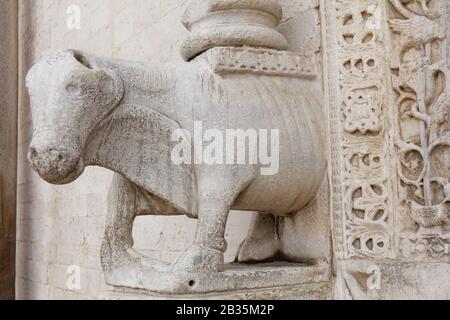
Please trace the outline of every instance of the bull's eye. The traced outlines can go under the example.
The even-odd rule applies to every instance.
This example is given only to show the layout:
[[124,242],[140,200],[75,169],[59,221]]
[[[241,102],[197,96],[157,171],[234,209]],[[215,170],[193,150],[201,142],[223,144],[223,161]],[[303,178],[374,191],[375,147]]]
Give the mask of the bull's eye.
[[75,94],[80,92],[78,91],[80,91],[78,86],[74,84],[67,84],[65,88],[66,92],[70,93],[71,94]]

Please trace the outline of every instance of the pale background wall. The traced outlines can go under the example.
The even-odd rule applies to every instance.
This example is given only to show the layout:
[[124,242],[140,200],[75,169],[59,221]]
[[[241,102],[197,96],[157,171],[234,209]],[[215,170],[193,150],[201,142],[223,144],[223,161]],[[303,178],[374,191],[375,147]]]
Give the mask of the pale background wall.
[[[99,253],[106,211],[106,196],[112,176],[111,172],[98,168],[88,168],[83,176],[76,182],[67,186],[52,186],[42,181],[30,168],[26,160],[27,150],[31,139],[32,127],[27,96],[24,90],[24,78],[29,67],[43,56],[57,49],[75,48],[110,57],[151,61],[180,61],[179,44],[186,34],[179,20],[189,0],[21,0],[19,10],[20,72],[18,193],[17,258],[17,299],[83,299],[95,298],[105,287],[99,260]],[[144,217],[136,221],[134,234],[137,248],[156,258],[170,261],[193,241],[195,229],[195,221],[186,218]],[[302,51],[306,48],[315,52],[319,60],[320,35],[317,5],[318,0],[283,0],[285,17],[280,29],[290,42],[293,50]],[[246,234],[252,214],[242,215],[233,215],[226,231],[230,247],[227,253],[227,261],[233,260],[239,246]],[[66,9],[71,5],[79,5],[81,9],[81,30],[68,30]],[[81,269],[81,290],[67,290],[67,268],[71,265],[78,265]]]

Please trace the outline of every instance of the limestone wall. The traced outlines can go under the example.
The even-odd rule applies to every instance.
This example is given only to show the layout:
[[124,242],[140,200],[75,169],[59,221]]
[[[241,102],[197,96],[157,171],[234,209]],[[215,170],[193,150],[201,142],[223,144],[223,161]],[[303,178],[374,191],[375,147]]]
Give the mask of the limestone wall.
[[[36,0],[19,2],[20,78],[18,176],[17,295],[18,299],[50,299],[95,298],[105,287],[99,260],[99,251],[106,212],[106,195],[113,175],[104,169],[88,168],[82,178],[68,186],[51,186],[42,181],[31,169],[26,160],[27,149],[31,139],[32,129],[28,98],[24,89],[24,78],[29,67],[46,54],[59,49],[74,48],[109,57],[150,61],[180,61],[179,44],[186,34],[180,22],[180,18],[189,0]],[[134,234],[137,248],[156,258],[170,261],[194,240],[195,221],[180,217],[174,218],[146,217],[136,221]],[[288,38],[293,50],[314,52],[320,62],[320,34],[318,0],[283,0],[285,15],[280,31]],[[229,245],[227,260],[232,261],[247,231],[252,214],[235,215],[231,217],[227,230]],[[67,286],[69,266],[79,266],[81,273],[81,289],[71,289]],[[68,29],[67,21],[72,18],[80,7],[80,29]],[[74,26],[74,20],[69,21],[69,26]]]

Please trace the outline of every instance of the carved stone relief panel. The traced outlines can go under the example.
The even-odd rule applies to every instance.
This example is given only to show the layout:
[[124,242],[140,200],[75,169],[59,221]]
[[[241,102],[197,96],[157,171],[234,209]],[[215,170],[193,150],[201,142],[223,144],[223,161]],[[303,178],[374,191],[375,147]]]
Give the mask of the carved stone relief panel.
[[385,77],[386,71],[384,34],[381,26],[385,2],[381,0],[366,0],[362,1],[339,0],[322,2],[327,23],[326,30],[327,36],[329,101],[331,149],[331,172],[333,188],[333,210],[335,251],[338,259],[357,258],[392,258],[394,238],[392,203],[393,194],[390,178],[389,154],[388,105],[386,97],[386,84]]
[[450,155],[450,119],[448,41],[447,42],[449,1],[395,0],[379,0],[355,1],[338,0],[323,3],[327,24],[328,78],[332,165],[334,236],[337,258],[344,259],[356,257],[448,260],[450,253],[449,221],[450,201],[449,159]]
[[403,258],[426,260],[430,259],[447,260],[450,256],[450,230],[449,225],[450,197],[450,112],[448,51],[448,42],[446,38],[448,19],[448,1],[443,0],[423,1],[406,1],[390,0],[390,18],[389,23],[393,48],[391,59],[392,84],[395,98],[395,134],[394,141],[398,158],[397,168],[399,180],[400,209],[406,223],[401,226],[400,253]]
[[445,0],[370,0],[360,1],[338,0],[328,1],[322,0],[322,11],[325,58],[326,90],[329,119],[331,195],[336,278],[336,299],[437,299],[448,298],[448,287],[443,279],[447,274],[450,251],[450,154],[449,43],[447,39],[449,33],[450,2]]

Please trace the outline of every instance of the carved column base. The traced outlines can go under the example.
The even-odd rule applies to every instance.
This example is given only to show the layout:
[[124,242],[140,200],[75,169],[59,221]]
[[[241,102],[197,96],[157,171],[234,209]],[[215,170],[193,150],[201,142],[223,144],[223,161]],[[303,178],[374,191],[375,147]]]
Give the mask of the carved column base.
[[443,263],[425,262],[406,262],[382,260],[367,260],[349,261],[337,261],[336,296],[337,299],[352,300],[446,300],[450,299],[450,269],[447,262]]
[[182,275],[169,272],[155,272],[154,276],[146,274],[146,279],[154,279],[152,291],[115,287],[113,291],[102,293],[98,299],[105,300],[178,300],[187,299],[191,300],[220,299],[230,300],[245,299],[297,299],[307,300],[324,299],[332,299],[331,272],[330,265],[309,266],[298,264],[271,263],[254,266],[237,264],[230,265],[225,271],[218,273],[190,274]]

